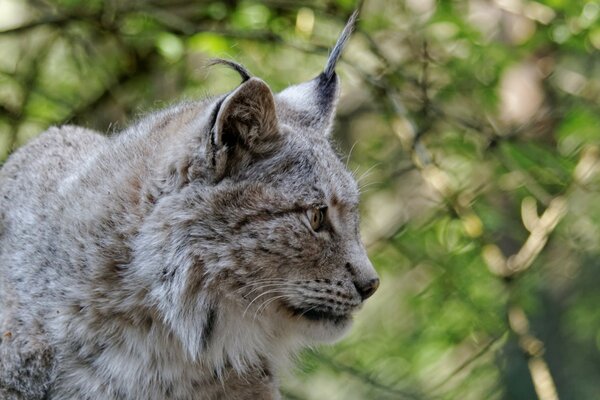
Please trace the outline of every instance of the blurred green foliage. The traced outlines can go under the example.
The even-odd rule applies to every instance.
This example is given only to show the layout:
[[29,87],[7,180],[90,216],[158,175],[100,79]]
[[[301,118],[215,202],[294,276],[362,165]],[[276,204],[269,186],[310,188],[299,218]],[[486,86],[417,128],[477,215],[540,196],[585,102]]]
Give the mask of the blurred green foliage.
[[[365,0],[361,5],[360,25],[346,52],[340,69],[343,85],[335,138],[363,186],[363,231],[371,256],[382,277],[382,286],[358,316],[352,333],[343,342],[304,353],[296,370],[284,379],[284,395],[291,399],[592,399],[600,396],[600,16],[600,1],[530,0]],[[277,90],[317,75],[348,14],[357,6],[352,0],[305,1],[57,0],[2,0],[0,12],[0,160],[52,124],[75,123],[112,134],[143,114],[177,101],[231,90],[239,81],[232,71],[204,68],[209,57],[235,58]]]

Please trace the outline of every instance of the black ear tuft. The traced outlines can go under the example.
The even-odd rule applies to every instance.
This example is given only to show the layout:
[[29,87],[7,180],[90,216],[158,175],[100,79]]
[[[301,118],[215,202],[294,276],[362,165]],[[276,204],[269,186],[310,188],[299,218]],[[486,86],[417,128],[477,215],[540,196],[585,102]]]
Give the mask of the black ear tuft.
[[323,72],[324,76],[329,80],[332,78],[335,73],[335,68],[337,63],[348,40],[353,32],[355,28],[358,17],[359,10],[355,10],[350,17],[330,54],[327,63]]
[[251,77],[250,72],[242,65],[233,61],[219,58],[214,58],[209,61],[207,65],[209,66],[213,66],[218,64],[227,66],[233,69],[240,74],[242,79],[242,83],[248,81]]

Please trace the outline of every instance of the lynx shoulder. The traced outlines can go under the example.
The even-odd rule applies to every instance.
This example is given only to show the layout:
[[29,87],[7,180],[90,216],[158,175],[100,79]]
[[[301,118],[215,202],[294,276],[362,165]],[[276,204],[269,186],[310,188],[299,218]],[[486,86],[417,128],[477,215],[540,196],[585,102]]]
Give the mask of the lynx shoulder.
[[310,81],[273,93],[267,84],[234,62],[218,60],[239,72],[243,82],[231,92],[215,98],[181,104],[146,117],[119,134],[109,138],[89,130],[71,126],[52,128],[13,154],[0,171],[0,395],[1,399],[279,399],[276,373],[296,351],[309,344],[336,341],[350,328],[352,315],[377,288],[379,281],[358,235],[358,186],[330,146],[329,137],[340,86],[334,67],[357,19],[353,15],[331,54],[324,72]]

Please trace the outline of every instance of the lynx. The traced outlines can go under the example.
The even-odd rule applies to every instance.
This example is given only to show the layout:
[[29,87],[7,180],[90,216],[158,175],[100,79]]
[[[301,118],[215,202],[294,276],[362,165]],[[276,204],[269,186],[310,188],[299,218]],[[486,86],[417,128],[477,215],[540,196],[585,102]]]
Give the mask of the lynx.
[[279,399],[277,374],[303,346],[337,340],[349,329],[353,314],[378,287],[379,281],[359,236],[357,184],[331,147],[330,136],[340,85],[334,68],[356,22],[356,12],[350,19],[332,51],[323,72],[314,79],[273,94],[268,85],[234,62],[217,60],[237,70],[243,82],[234,90],[219,97],[180,104],[150,115],[119,134],[109,137],[75,126],[53,127],[13,154],[0,171],[0,398],[5,399]]

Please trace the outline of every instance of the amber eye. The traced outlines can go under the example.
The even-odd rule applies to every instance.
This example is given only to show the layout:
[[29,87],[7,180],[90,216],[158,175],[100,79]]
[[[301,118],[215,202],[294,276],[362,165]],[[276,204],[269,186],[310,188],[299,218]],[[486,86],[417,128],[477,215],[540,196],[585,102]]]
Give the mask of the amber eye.
[[308,216],[310,223],[312,229],[317,232],[322,229],[325,219],[325,215],[328,207],[316,207],[308,210]]

